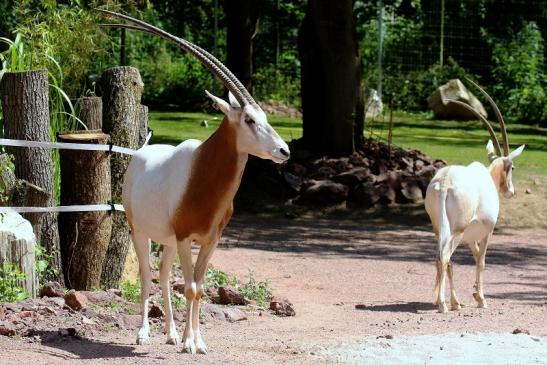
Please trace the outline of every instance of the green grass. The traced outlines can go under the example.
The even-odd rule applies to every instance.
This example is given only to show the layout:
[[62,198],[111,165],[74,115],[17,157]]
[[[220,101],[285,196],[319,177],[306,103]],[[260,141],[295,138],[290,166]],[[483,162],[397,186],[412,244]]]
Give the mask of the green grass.
[[[418,149],[430,157],[444,159],[450,164],[468,164],[473,161],[487,162],[485,146],[489,138],[489,134],[479,121],[446,121],[432,120],[428,114],[411,114],[397,111],[394,115],[393,143],[398,146]],[[510,147],[511,151],[522,144],[527,144],[524,152],[515,162],[517,179],[527,177],[547,176],[547,129],[515,124],[511,124],[507,127]],[[366,135],[386,140],[388,132],[388,117],[383,120],[367,121]],[[492,122],[495,130],[499,129],[497,123]]]
[[[489,135],[480,122],[444,121],[432,120],[429,113],[413,114],[402,112],[395,112],[394,119],[393,144],[401,147],[418,149],[433,158],[445,159],[449,164],[467,164],[473,161],[487,162],[485,148]],[[151,143],[165,143],[175,145],[188,138],[194,138],[204,140],[213,132],[220,123],[222,116],[203,113],[153,112],[150,115],[150,124],[155,133]],[[547,176],[547,129],[515,124],[508,125],[509,142],[512,149],[524,143],[526,148],[523,154],[516,162],[518,169],[517,176],[533,178],[539,176]],[[270,123],[283,138],[288,141],[302,136],[301,120],[296,118],[269,116]],[[365,129],[365,136],[386,140],[388,132],[388,116],[377,120],[367,121]],[[201,127],[200,123],[205,119],[210,124],[208,128]],[[498,123],[493,123],[496,130]]]
[[[221,122],[223,117],[221,114],[191,113],[169,112],[150,112],[150,127],[155,131],[151,143],[161,143],[175,145],[187,139],[194,139],[205,140],[213,133]],[[302,137],[301,120],[293,118],[270,116],[268,120],[283,139],[289,140]],[[208,122],[209,127],[205,128],[199,125],[205,120]]]

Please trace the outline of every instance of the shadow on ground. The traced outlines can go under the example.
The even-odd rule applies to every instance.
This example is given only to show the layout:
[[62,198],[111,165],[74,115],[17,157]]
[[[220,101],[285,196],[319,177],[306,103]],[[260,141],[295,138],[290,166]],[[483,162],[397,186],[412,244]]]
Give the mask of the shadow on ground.
[[364,311],[379,312],[401,312],[414,313],[416,314],[420,311],[424,311],[435,310],[436,306],[432,303],[420,302],[410,302],[406,303],[398,303],[388,304],[374,305],[356,304],[355,309]]
[[[416,225],[414,221],[406,222],[393,222],[362,220],[350,218],[337,219],[330,217],[326,219],[315,218],[307,219],[286,219],[282,218],[238,216],[234,218],[226,230],[220,246],[225,249],[240,248],[299,254],[310,254],[337,257],[341,256],[359,259],[375,259],[397,261],[433,262],[436,255],[436,246],[435,237],[428,226]],[[502,234],[495,233],[488,248],[487,265],[508,265],[514,268],[525,268],[535,265],[547,267],[547,245],[537,237],[529,243],[529,237],[506,232]],[[468,246],[464,244],[459,246],[451,260],[460,265],[475,265]]]
[[[41,340],[41,344],[46,348],[37,351],[63,360],[78,359],[101,359],[130,358],[136,359],[139,358],[147,358],[153,360],[148,353],[138,353],[135,346],[120,344],[116,344],[109,342],[89,339],[78,336],[69,336],[63,337],[59,336],[58,331],[37,331],[32,333],[32,336],[38,336]],[[164,360],[160,357],[154,357],[155,360]],[[53,350],[46,350],[50,348]]]

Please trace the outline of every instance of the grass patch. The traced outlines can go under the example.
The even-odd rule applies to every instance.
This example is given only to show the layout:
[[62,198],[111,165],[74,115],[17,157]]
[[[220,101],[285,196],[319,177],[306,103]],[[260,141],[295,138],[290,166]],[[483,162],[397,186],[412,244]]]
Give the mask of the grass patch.
[[128,301],[134,303],[139,303],[140,301],[140,285],[138,282],[132,283],[134,282],[125,281],[120,284],[122,293],[122,297],[126,299]]
[[[152,112],[149,114],[150,120],[150,127],[155,131],[151,143],[156,143],[176,145],[187,139],[192,139],[205,140],[213,133],[221,122],[223,117],[223,114],[190,113],[170,112]],[[302,137],[302,123],[300,119],[274,116],[269,116],[269,122],[284,140],[289,140]],[[210,127],[205,128],[200,125],[205,119]]]

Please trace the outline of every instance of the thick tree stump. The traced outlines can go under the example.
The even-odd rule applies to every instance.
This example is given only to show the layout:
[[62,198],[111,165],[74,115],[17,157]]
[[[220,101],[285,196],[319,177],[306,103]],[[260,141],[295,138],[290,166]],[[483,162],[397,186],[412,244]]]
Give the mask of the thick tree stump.
[[[0,90],[4,119],[4,134],[6,138],[48,142],[52,140],[49,131],[48,82],[48,74],[46,69],[33,71],[5,73],[0,84]],[[6,151],[14,156],[15,174],[17,178],[26,180],[44,190],[49,196],[44,205],[42,201],[33,202],[29,199],[28,204],[35,206],[53,206],[53,177],[54,171],[53,162],[50,150],[37,148],[22,148],[6,147]],[[62,277],[57,220],[57,213],[47,213],[43,216],[39,231],[35,232],[38,241],[51,256],[50,266],[59,273],[54,277],[47,278],[62,282]],[[28,213],[26,219],[33,219]]]
[[29,222],[16,212],[0,213],[1,218],[0,225],[0,269],[7,263],[11,264],[25,274],[25,278],[19,281],[17,285],[21,286],[33,299],[36,295],[38,287],[38,278],[35,266],[35,249],[36,241],[34,233]]
[[[139,141],[140,120],[141,108],[140,101],[143,88],[143,84],[138,69],[131,67],[116,67],[107,70],[103,73],[101,79],[103,106],[103,132],[110,134],[112,144],[137,149]],[[110,242],[102,272],[101,285],[110,288],[117,287],[122,275],[127,254],[131,242],[130,235],[130,230],[124,214],[113,214],[112,221],[112,232]],[[123,154],[112,154],[111,162],[112,202],[121,203],[123,177],[131,157]]]
[[[65,212],[59,214],[59,230],[61,239],[60,243],[62,256],[63,272],[66,286],[79,290],[89,290],[99,286],[103,264],[110,241],[112,226],[111,212],[105,211],[95,211],[93,212]],[[111,200],[111,183],[109,153],[104,151],[60,150],[61,164],[61,205],[67,205],[108,204]],[[99,131],[80,131],[57,135],[58,142],[100,144],[108,144],[109,136]]]
[[76,109],[77,116],[86,126],[88,130],[102,130],[102,97],[92,96],[94,97],[85,97],[79,98],[74,100],[75,109]]

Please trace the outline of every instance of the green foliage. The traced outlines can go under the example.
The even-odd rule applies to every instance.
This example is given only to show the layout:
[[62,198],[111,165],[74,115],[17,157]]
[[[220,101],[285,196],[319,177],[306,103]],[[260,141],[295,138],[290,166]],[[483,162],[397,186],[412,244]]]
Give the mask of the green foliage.
[[235,277],[227,274],[211,266],[209,266],[206,273],[205,283],[204,286],[207,287],[219,288],[219,287],[224,285],[237,286],[239,283],[238,279]]
[[128,281],[125,281],[121,283],[122,298],[123,297],[124,298],[130,302],[136,303],[140,302],[140,284],[137,282],[133,283]]
[[523,28],[509,40],[505,40],[486,36],[493,48],[492,57],[494,67],[492,72],[496,83],[493,89],[493,93],[502,111],[513,120],[528,124],[534,124],[547,125],[547,76],[543,73],[544,61],[544,40],[538,27],[533,21],[525,24]]
[[428,109],[426,98],[440,86],[451,79],[458,78],[461,80],[466,80],[466,78],[475,79],[475,78],[458,65],[456,61],[450,58],[443,66],[436,64],[424,71],[413,71],[406,73],[396,73],[385,78],[384,89],[384,94],[394,98],[397,108],[409,111],[424,111]]
[[[12,155],[5,154],[1,156],[0,157],[0,176],[5,171],[14,169],[13,159]],[[6,188],[4,180],[0,178],[0,203],[4,203],[8,201],[8,197],[5,190]]]
[[253,94],[256,95],[257,100],[266,101],[274,101],[288,104],[297,107],[297,108],[301,106],[300,86],[300,79],[287,75],[272,65],[272,66],[262,68],[253,75],[253,81],[255,86],[253,90]]
[[106,68],[112,61],[112,57],[105,51],[111,49],[112,45],[105,32],[97,26],[101,15],[89,10],[86,6],[84,1],[72,0],[65,2],[58,2],[54,0],[38,3],[32,0],[23,0],[17,2],[13,10],[17,25],[13,32],[20,33],[27,43],[27,50],[34,63],[33,67],[44,67],[53,72],[58,82],[54,83],[73,97],[79,95],[88,75]]
[[251,271],[249,274],[249,280],[246,284],[241,285],[240,290],[243,295],[246,299],[256,301],[259,305],[264,306],[271,299],[272,295],[269,285],[268,281],[257,281],[254,277],[254,273]]
[[25,273],[21,272],[20,269],[9,263],[4,263],[0,270],[0,302],[14,302],[23,300],[28,298],[28,293],[21,287],[19,283],[26,278]]
[[268,281],[257,281],[252,270],[249,274],[249,281],[246,283],[242,283],[234,276],[229,275],[211,266],[209,266],[206,274],[205,287],[219,288],[221,286],[229,285],[238,288],[243,296],[247,299],[256,301],[260,305],[265,305],[272,296]]
[[56,255],[52,252],[47,252],[45,248],[38,244],[35,247],[35,264],[36,272],[38,277],[39,285],[41,286],[51,278],[56,277],[59,273],[57,269],[52,267],[50,263],[51,263]]

